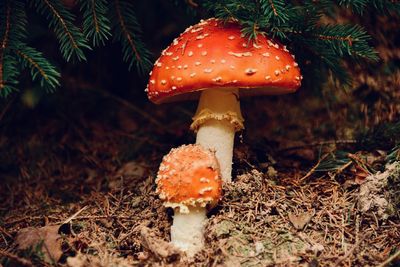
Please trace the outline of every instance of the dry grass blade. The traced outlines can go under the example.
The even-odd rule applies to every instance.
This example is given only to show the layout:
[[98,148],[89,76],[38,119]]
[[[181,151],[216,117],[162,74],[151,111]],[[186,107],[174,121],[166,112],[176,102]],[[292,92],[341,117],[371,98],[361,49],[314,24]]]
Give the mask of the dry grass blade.
[[392,255],[386,260],[382,263],[377,266],[378,267],[384,267],[386,266],[395,260],[399,257],[400,257],[400,250],[397,251],[397,252]]
[[300,178],[300,183],[304,182],[304,181],[312,175],[319,166],[322,161],[327,158],[329,154],[324,154],[314,166],[314,167],[309,170],[307,174]]
[[74,219],[82,212],[87,209],[87,206],[85,206],[79,210],[74,214],[64,221],[63,220],[62,224],[66,224],[71,222]]
[[369,235],[365,235],[360,239],[348,250],[344,256],[339,258],[335,263],[336,266],[338,266],[344,261],[351,255],[353,254],[355,250],[359,247],[361,242],[363,242],[367,237],[368,239]]

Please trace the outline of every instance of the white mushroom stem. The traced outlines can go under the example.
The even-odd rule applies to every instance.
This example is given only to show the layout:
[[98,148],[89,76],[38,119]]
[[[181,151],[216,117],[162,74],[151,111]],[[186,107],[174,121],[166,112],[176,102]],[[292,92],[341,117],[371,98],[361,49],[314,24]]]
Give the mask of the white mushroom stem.
[[197,132],[196,143],[206,148],[216,151],[216,156],[219,161],[222,179],[224,183],[231,182],[232,162],[234,139],[235,132],[243,128],[243,118],[241,114],[238,90],[237,88],[222,88],[214,89],[206,89],[202,91],[198,107],[191,128]]
[[171,242],[172,244],[186,253],[188,257],[192,257],[199,251],[203,248],[204,244],[204,229],[206,218],[206,208],[200,208],[194,209],[189,209],[189,213],[182,213],[176,210],[173,220],[173,224],[171,228]]

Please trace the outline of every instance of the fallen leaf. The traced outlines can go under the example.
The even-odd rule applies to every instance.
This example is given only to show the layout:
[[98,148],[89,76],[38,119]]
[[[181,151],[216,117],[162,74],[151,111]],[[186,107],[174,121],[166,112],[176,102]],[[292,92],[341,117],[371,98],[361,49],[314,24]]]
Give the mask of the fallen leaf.
[[357,165],[353,166],[352,167],[350,170],[354,175],[355,176],[354,181],[356,184],[360,185],[364,183],[366,179],[370,174],[361,167]]
[[292,213],[288,213],[288,216],[290,221],[297,230],[302,230],[310,221],[314,215],[315,213],[315,211],[311,211],[302,213],[296,215]]
[[18,233],[16,237],[16,242],[19,250],[24,250],[32,248],[39,246],[39,250],[44,256],[44,260],[49,263],[54,263],[58,261],[62,255],[62,239],[59,233],[60,225],[52,225],[43,227],[39,228],[31,227],[21,229]]

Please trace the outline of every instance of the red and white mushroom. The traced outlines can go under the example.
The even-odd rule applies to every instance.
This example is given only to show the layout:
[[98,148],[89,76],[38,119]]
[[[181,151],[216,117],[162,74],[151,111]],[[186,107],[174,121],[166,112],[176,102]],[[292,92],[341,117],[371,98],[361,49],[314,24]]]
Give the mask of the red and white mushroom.
[[171,228],[171,243],[186,253],[190,258],[204,246],[204,225],[206,218],[207,209],[214,207],[221,198],[222,190],[222,181],[220,176],[218,162],[214,153],[197,145],[185,145],[178,148],[172,149],[168,155],[164,156],[163,160],[160,166],[156,181],[157,185],[157,193],[164,202],[164,206],[174,208],[174,213],[173,224]]
[[219,161],[223,182],[231,182],[232,159],[234,138],[235,132],[244,128],[242,115],[240,109],[239,96],[270,95],[290,93],[295,92],[300,86],[302,77],[298,65],[286,47],[275,42],[263,35],[259,35],[256,42],[250,42],[241,34],[240,27],[236,22],[225,22],[212,18],[190,27],[167,48],[156,62],[150,77],[149,83],[146,89],[149,99],[156,103],[161,103],[200,98],[197,112],[193,119],[191,129],[197,132],[196,143],[216,151],[216,156]]

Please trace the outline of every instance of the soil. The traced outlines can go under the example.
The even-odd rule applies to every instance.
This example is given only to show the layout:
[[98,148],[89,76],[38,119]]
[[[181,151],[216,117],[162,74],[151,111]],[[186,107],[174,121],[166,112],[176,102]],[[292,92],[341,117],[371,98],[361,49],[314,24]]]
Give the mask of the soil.
[[143,92],[144,82],[139,80],[133,93],[110,92],[86,81],[86,77],[70,76],[63,72],[63,87],[54,95],[44,95],[38,100],[27,90],[5,101],[0,110],[0,266],[311,266],[400,266],[399,166],[394,164],[394,171],[385,168],[386,156],[391,148],[382,136],[373,136],[373,141],[382,139],[384,145],[357,146],[356,138],[363,130],[383,122],[398,121],[400,111],[399,70],[394,67],[399,62],[398,23],[364,18],[375,38],[382,41],[377,47],[384,61],[368,68],[351,66],[355,79],[353,88],[338,89],[329,82],[316,92],[304,89],[293,95],[246,99],[241,102],[247,128],[236,136],[232,184],[224,185],[224,196],[220,204],[210,211],[205,233],[206,247],[192,259],[188,259],[168,243],[173,211],[164,207],[155,192],[155,177],[162,158],[171,148],[195,142],[189,127],[196,103],[182,103],[157,106],[149,102]]
[[[9,112],[1,136],[2,176],[0,200],[0,255],[4,266],[192,266],[375,266],[387,260],[400,246],[400,223],[398,211],[379,216],[385,210],[367,209],[358,206],[360,189],[373,178],[355,161],[335,163],[330,171],[319,171],[318,166],[333,164],[327,157],[339,149],[351,149],[353,142],[316,142],[320,136],[330,139],[332,125],[321,124],[330,115],[324,111],[315,117],[315,110],[323,110],[317,99],[311,97],[304,101],[308,109],[293,105],[289,108],[281,108],[284,104],[297,102],[305,93],[261,100],[244,100],[242,107],[248,122],[246,131],[238,135],[234,156],[234,183],[224,186],[224,196],[222,202],[210,212],[206,228],[206,247],[192,259],[188,259],[168,243],[173,211],[165,208],[155,192],[155,176],[162,157],[173,147],[193,142],[194,136],[187,128],[195,103],[154,107],[151,103],[143,104],[140,115],[132,104],[122,103],[116,95],[112,99],[93,92],[72,91],[46,98],[35,110],[24,108],[17,101]],[[370,158],[368,166],[382,169],[381,157],[365,152],[354,152],[353,157]],[[261,123],[255,110],[262,111],[269,120]],[[375,190],[378,195],[391,201],[384,190]],[[345,125],[334,134],[347,132]],[[72,104],[64,99],[80,99]],[[97,108],[98,104],[104,107],[100,112]],[[250,106],[258,107],[253,111],[249,111]],[[168,111],[170,117],[163,116]]]

